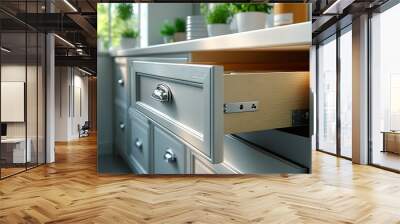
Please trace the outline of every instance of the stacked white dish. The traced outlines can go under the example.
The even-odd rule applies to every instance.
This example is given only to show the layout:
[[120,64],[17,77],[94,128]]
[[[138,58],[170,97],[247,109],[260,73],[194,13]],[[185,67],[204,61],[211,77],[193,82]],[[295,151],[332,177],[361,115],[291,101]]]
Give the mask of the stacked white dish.
[[201,38],[208,37],[208,35],[206,25],[204,19],[204,17],[202,16],[196,15],[198,16],[188,16],[186,22],[186,28],[187,36],[187,40],[197,39]]

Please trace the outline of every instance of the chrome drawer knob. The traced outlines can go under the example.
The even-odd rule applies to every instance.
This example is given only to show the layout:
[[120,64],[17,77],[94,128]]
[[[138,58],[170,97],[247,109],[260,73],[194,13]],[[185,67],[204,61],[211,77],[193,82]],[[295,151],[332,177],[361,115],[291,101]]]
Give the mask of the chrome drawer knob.
[[124,84],[124,80],[123,79],[119,79],[118,82],[119,85],[123,86]]
[[120,123],[119,127],[120,125],[120,129],[123,129],[121,130],[125,129],[125,124],[124,123]]
[[139,149],[142,149],[143,144],[142,141],[141,142],[139,138],[137,138],[135,142],[135,146]]
[[169,102],[171,99],[172,94],[171,93],[170,88],[165,84],[158,84],[152,94],[151,97],[155,100],[162,102]]
[[174,152],[173,153],[172,149],[168,148],[165,153],[164,155],[164,159],[167,163],[171,163],[176,162],[176,156]]

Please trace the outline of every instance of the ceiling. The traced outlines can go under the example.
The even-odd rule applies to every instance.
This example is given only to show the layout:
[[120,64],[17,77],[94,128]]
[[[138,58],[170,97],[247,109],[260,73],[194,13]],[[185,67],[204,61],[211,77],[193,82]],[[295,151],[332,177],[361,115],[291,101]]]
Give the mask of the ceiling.
[[[39,33],[43,33],[47,32],[56,33],[55,43],[56,65],[71,65],[83,68],[95,73],[96,69],[96,58],[97,54],[96,45],[96,25],[97,21],[96,16],[96,8],[97,0],[0,0],[0,23],[2,34],[2,47],[7,45],[7,49],[13,50],[7,56],[27,55],[34,54],[37,50],[36,40],[31,39]],[[20,34],[27,32],[27,38]],[[35,35],[30,35],[29,32],[34,32]],[[25,45],[27,47],[25,52]],[[40,45],[39,48],[44,46]]]
[[[4,42],[10,43],[8,48],[14,48],[16,52],[24,52],[25,38],[17,37],[17,33],[23,32],[27,29],[32,31],[47,32],[55,32],[60,38],[55,38],[56,51],[56,63],[59,65],[73,65],[87,68],[89,70],[96,71],[96,57],[97,53],[96,46],[96,25],[97,21],[96,12],[96,4],[99,2],[119,2],[121,1],[105,0],[0,0],[0,19]],[[380,6],[388,0],[288,0],[287,2],[307,2],[312,3],[313,41],[317,42],[333,34],[341,26],[345,26],[351,23],[351,19],[359,13]],[[36,47],[34,43],[28,43],[27,53],[33,52]],[[276,0],[271,0],[268,2],[283,2]],[[27,42],[31,42],[30,37]]]
[[373,10],[388,2],[388,0],[312,0],[312,18],[313,43],[318,43],[323,40],[332,35],[337,31],[351,24],[353,18],[359,16],[359,15],[368,11]]

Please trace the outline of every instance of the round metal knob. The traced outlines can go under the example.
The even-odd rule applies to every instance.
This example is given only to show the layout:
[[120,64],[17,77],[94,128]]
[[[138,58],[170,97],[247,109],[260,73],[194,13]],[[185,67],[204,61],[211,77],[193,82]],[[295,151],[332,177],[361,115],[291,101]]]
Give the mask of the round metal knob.
[[120,129],[124,129],[125,128],[125,124],[124,123],[120,123],[119,127],[120,125]]
[[122,85],[120,86],[124,85],[124,80],[123,79],[119,79],[118,82],[118,84]]
[[162,83],[163,84],[158,84],[156,87],[156,89],[154,89],[152,94],[151,97],[155,100],[161,102],[166,103],[170,102],[172,98],[172,94],[170,89],[167,85]]
[[139,149],[142,149],[143,144],[142,141],[141,142],[139,138],[137,138],[135,142],[135,146]]
[[164,160],[168,163],[172,163],[176,161],[176,156],[174,152],[173,153],[172,149],[168,148],[165,153],[164,156]]

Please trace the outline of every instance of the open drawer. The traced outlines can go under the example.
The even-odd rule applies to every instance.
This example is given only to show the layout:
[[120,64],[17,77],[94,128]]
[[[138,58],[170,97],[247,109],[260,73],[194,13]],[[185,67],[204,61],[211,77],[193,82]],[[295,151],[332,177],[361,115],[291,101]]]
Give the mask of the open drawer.
[[291,127],[293,123],[293,112],[309,109],[309,72],[280,72],[234,73],[224,74],[223,66],[213,65],[179,64],[133,61],[131,71],[131,105],[192,145],[202,153],[213,163],[219,163],[223,161],[223,140],[225,134],[238,133],[287,127]]

